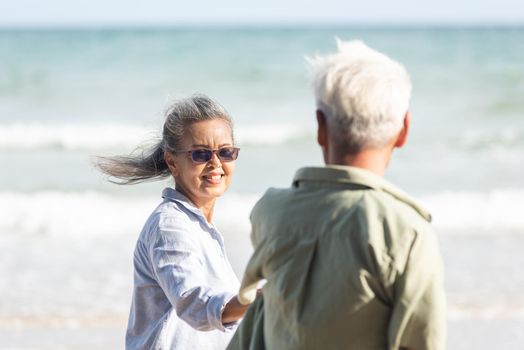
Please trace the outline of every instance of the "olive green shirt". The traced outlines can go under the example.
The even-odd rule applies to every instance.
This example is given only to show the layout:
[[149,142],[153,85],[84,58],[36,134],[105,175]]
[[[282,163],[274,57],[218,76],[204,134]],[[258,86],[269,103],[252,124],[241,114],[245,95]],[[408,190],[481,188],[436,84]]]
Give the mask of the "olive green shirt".
[[[431,216],[405,194],[382,178],[364,169],[342,166],[330,166],[316,168],[302,168],[296,173],[292,187],[288,189],[269,189],[256,205],[251,214],[253,244],[255,251],[246,268],[239,295],[240,303],[247,304],[255,300],[257,283],[263,279],[267,280],[262,292],[263,300],[257,300],[255,310],[249,311],[228,349],[247,348],[246,340],[250,349],[397,349],[404,347],[415,349],[445,349],[445,300],[442,283],[442,265],[436,237],[430,225]],[[252,338],[248,333],[256,334],[257,339]]]

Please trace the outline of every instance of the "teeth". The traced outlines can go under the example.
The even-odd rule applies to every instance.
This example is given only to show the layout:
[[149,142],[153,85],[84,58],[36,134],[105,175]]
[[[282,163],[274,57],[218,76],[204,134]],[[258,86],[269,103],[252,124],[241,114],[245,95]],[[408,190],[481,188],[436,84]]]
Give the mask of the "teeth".
[[219,180],[221,179],[221,175],[214,175],[212,176],[208,176],[209,179],[214,180]]

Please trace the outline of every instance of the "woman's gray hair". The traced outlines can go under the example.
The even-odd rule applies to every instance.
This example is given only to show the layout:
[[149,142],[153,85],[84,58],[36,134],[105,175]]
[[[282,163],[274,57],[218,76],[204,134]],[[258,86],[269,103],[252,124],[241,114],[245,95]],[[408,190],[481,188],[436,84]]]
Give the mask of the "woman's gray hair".
[[317,107],[325,116],[335,141],[341,152],[355,153],[365,148],[372,147],[382,147],[388,143],[402,127],[405,114],[408,110],[411,93],[411,82],[408,74],[402,65],[383,54],[370,48],[360,41],[343,42],[337,39],[338,52],[330,55],[307,58],[312,75],[313,85]]
[[140,147],[130,155],[107,157],[97,157],[95,164],[102,172],[110,176],[109,181],[118,184],[134,184],[146,181],[157,180],[168,177],[171,173],[164,159],[164,151],[173,153],[180,149],[180,144],[186,132],[188,126],[196,122],[218,119],[224,120],[229,125],[233,139],[233,123],[228,113],[222,105],[202,94],[196,94],[188,98],[177,100],[167,109],[162,135],[162,139],[151,147]]

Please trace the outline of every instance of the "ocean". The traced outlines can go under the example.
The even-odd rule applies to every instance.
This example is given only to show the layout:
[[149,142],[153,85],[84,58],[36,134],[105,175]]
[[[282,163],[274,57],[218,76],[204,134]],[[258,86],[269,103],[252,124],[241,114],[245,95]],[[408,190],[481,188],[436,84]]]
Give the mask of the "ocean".
[[225,237],[229,257],[239,278],[250,255],[249,210],[268,187],[288,187],[296,168],[323,163],[315,138],[315,107],[305,57],[336,51],[335,38],[358,39],[402,62],[411,74],[413,85],[411,134],[406,146],[395,153],[385,177],[409,193],[432,213],[445,265],[448,307],[449,349],[523,349],[524,337],[524,193],[524,27],[516,27],[236,27],[211,27],[82,29],[0,29],[0,251],[0,349],[62,349],[122,348],[132,288],[132,250],[143,223],[159,201],[162,188],[171,184],[169,180],[132,186],[111,185],[92,165],[93,156],[127,154],[143,143],[153,142],[159,136],[164,112],[171,100],[198,92],[207,94],[222,103],[234,118],[237,143],[241,149],[231,189],[217,202],[215,222]]

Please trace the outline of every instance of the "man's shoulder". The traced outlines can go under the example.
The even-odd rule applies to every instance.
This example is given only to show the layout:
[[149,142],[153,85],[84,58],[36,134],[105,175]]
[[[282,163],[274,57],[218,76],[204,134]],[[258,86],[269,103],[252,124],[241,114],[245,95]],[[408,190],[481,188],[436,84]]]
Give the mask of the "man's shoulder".
[[426,227],[430,225],[431,217],[422,209],[412,201],[407,201],[388,192],[380,191],[375,190],[371,192],[371,197],[376,208],[381,216],[386,220],[394,220],[405,225],[409,225]]
[[283,205],[287,201],[291,194],[291,188],[278,188],[272,187],[268,188],[258,201],[256,203],[253,209],[254,212],[265,211],[269,209],[273,211]]
[[388,220],[394,220],[421,225],[429,225],[431,218],[430,214],[413,199],[399,190],[395,190],[376,188],[353,188],[349,187],[329,188],[318,187],[299,190],[293,187],[285,188],[272,188],[266,190],[254,207],[254,212],[265,215],[280,210],[290,210],[294,206],[299,206],[303,209],[308,207],[307,202],[310,202],[312,208],[321,209],[319,204],[323,203],[333,209],[347,211],[357,215],[367,215],[376,216]]
[[383,267],[394,266],[399,271],[403,269],[409,257],[414,242],[419,242],[427,252],[432,251],[438,248],[435,233],[429,221],[414,207],[387,192],[376,190],[368,190],[356,206],[352,217],[348,218],[348,222],[353,228],[355,236],[362,238],[374,252],[376,257]]
[[290,195],[292,189],[291,187],[287,188],[285,188],[269,187],[265,192],[260,199],[260,201],[266,200],[269,201],[273,200],[273,201],[277,200],[282,199]]

